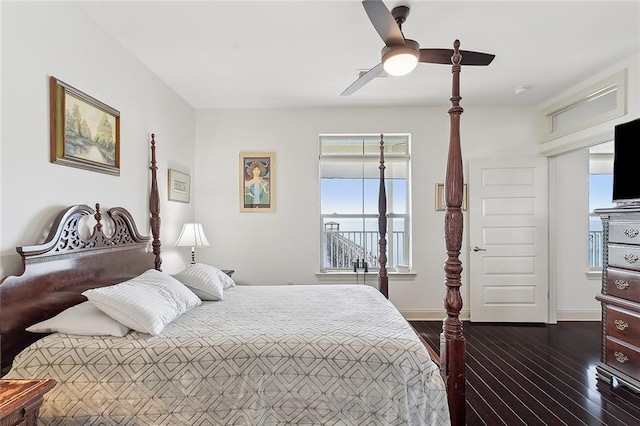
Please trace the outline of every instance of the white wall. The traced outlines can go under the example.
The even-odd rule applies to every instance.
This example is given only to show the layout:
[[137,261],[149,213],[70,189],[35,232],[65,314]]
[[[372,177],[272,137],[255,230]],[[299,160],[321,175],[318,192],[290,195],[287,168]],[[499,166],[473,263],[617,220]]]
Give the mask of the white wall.
[[[318,134],[323,133],[371,133],[410,132],[412,136],[413,269],[417,274],[414,279],[390,279],[390,298],[404,314],[413,318],[441,319],[443,315],[444,276],[443,263],[446,258],[443,234],[443,212],[434,211],[434,188],[436,183],[444,181],[449,135],[448,107],[264,110],[199,110],[196,115],[196,179],[199,183],[196,192],[196,219],[202,222],[212,246],[198,250],[197,259],[225,268],[236,269],[235,280],[242,284],[305,284],[328,283],[318,279],[320,234],[318,164]],[[535,109],[531,107],[467,107],[462,117],[461,136],[464,159],[491,156],[517,156],[536,155],[535,132]],[[276,213],[239,213],[239,153],[243,150],[276,151]],[[468,300],[467,280],[464,276],[462,294]],[[463,248],[463,264],[466,268],[466,254]],[[375,275],[367,280],[376,282]]]
[[601,281],[597,279],[588,279],[586,273],[588,269],[588,211],[589,207],[588,197],[589,164],[588,151],[586,148],[557,157],[553,167],[555,179],[558,184],[555,189],[554,202],[556,206],[556,220],[555,224],[558,235],[556,239],[557,255],[556,280],[557,284],[557,312],[559,320],[583,320],[587,319],[598,320],[600,316],[600,303],[595,300],[595,296],[601,292]]
[[[193,173],[195,111],[156,76],[102,30],[72,2],[49,4],[42,2],[2,3],[2,117],[1,165],[0,276],[19,273],[22,268],[14,247],[41,242],[48,226],[59,210],[69,205],[82,203],[92,206],[98,201],[104,210],[114,206],[122,206],[130,210],[143,234],[150,234],[148,215],[150,133],[156,133],[161,198],[162,232],[165,266],[175,270],[185,265],[188,255],[172,247],[182,223],[193,219],[194,203],[187,204],[167,202],[167,166]],[[121,173],[119,177],[49,163],[49,79],[52,75],[118,110],[121,115]]]

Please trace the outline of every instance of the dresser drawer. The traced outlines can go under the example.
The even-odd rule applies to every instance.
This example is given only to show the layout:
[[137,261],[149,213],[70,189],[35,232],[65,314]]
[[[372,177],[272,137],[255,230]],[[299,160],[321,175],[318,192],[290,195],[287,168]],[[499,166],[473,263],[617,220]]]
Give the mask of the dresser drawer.
[[611,339],[607,336],[606,347],[607,364],[633,377],[640,377],[640,354],[637,347],[631,347]]
[[636,272],[626,271],[613,268],[607,268],[607,294],[613,296],[619,297],[627,300],[636,301],[640,301],[640,275]]
[[609,266],[633,270],[640,270],[640,246],[609,244],[608,249],[609,253],[608,258],[608,264]]
[[606,308],[606,316],[607,320],[606,327],[606,334],[635,345],[640,341],[640,313],[637,313],[609,305]]
[[640,222],[636,222],[632,221],[628,222],[611,222],[609,226],[609,242],[614,243],[633,244],[640,245]]

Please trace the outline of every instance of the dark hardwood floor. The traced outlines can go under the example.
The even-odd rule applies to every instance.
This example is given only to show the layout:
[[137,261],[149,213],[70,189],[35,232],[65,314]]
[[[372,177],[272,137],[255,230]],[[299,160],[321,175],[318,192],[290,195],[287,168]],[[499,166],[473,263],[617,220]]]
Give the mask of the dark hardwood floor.
[[[601,327],[599,322],[564,322],[554,325],[480,324],[465,322],[463,326],[467,345],[466,365],[467,385],[467,424],[471,426],[480,425],[492,426],[497,425],[640,425],[640,395],[622,387],[612,391],[608,385],[597,384],[595,366],[600,358]],[[442,322],[411,321],[413,325],[433,347],[439,350],[439,337]]]

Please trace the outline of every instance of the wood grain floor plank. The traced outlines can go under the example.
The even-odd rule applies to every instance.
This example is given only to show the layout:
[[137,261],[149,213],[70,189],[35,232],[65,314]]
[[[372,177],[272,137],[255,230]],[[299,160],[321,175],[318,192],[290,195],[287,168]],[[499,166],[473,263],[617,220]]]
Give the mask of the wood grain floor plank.
[[[467,424],[471,426],[480,425],[570,425],[603,425],[607,426],[640,425],[640,395],[624,387],[614,390],[596,380],[595,367],[600,358],[600,346],[601,328],[599,322],[565,322],[554,325],[504,324],[483,324],[464,322],[463,327],[467,345]],[[412,325],[434,349],[439,350],[439,336],[443,324],[439,321],[413,321]]]

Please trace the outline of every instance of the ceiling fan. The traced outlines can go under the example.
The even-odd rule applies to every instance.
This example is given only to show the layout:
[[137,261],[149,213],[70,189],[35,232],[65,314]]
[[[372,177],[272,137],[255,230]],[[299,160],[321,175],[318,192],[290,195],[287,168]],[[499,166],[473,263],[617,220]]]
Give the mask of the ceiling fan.
[[[416,41],[405,38],[402,32],[402,25],[406,20],[410,10],[408,6],[397,6],[390,12],[382,0],[363,0],[362,4],[371,22],[386,45],[381,51],[382,62],[359,76],[359,78],[340,94],[347,97],[384,72],[390,75],[400,76],[407,74],[413,70],[418,62],[451,65],[451,58],[454,53],[453,49],[427,48],[421,48]],[[491,63],[496,55],[478,52],[460,50],[461,58],[461,65],[487,66]]]

